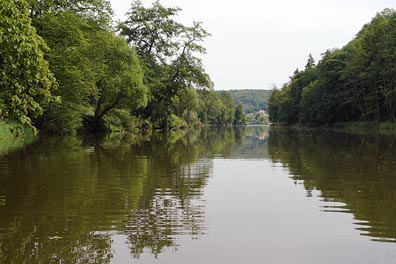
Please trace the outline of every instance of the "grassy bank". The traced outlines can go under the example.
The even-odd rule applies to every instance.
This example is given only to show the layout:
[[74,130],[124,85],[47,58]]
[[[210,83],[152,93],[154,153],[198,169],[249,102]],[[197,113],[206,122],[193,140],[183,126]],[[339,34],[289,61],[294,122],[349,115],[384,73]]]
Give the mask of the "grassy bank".
[[1,120],[0,123],[0,156],[9,152],[16,149],[21,148],[27,144],[34,142],[36,138],[33,134],[33,132],[29,127],[20,128],[19,133],[15,133],[11,132],[17,127],[20,126],[15,122],[11,121],[7,121]]

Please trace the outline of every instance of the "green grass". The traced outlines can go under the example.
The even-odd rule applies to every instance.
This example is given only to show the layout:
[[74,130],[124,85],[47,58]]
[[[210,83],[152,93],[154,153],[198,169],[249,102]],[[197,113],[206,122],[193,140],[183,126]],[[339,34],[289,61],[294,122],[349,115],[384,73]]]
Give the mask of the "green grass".
[[12,130],[19,126],[20,126],[17,122],[0,120],[0,156],[8,153],[13,150],[21,148],[30,143],[34,142],[36,138],[33,133],[32,129],[28,127],[23,127],[19,134],[11,132]]

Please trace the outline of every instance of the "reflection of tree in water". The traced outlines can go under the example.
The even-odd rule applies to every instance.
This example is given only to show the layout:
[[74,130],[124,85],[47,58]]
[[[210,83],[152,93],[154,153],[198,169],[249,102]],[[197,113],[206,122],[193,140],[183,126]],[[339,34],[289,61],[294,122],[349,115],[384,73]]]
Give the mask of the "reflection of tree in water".
[[233,152],[231,158],[254,159],[264,159],[267,155],[267,143],[269,134],[269,127],[263,126],[253,126],[251,127],[241,127],[236,129],[237,139],[237,144],[235,144]]
[[[371,237],[375,240],[396,242],[396,136],[364,135],[351,135],[317,130],[305,130],[271,129],[270,133],[268,150],[273,162],[280,162],[290,169],[293,179],[297,181],[301,180],[309,194],[313,190],[319,190],[325,202],[324,211],[348,211],[354,214],[358,227],[362,234]],[[330,202],[340,202],[346,204],[343,206],[332,206]]]
[[168,247],[176,247],[178,235],[190,235],[196,238],[205,232],[204,201],[201,200],[202,193],[212,169],[211,157],[219,153],[225,156],[230,155],[236,140],[234,130],[205,130],[171,135],[155,134],[142,139],[126,135],[113,135],[102,138],[55,138],[43,140],[1,158],[0,163],[0,263],[108,263],[112,257],[112,234],[120,233],[128,236],[132,255],[137,258],[147,249],[157,256]]
[[152,172],[158,174],[158,180],[157,185],[153,182],[149,184],[149,188],[145,189],[145,195],[135,210],[131,211],[127,218],[127,223],[123,232],[129,236],[128,237],[132,254],[136,259],[147,249],[156,256],[160,254],[166,247],[176,246],[176,237],[182,235],[189,235],[195,237],[202,235],[205,230],[205,226],[204,203],[200,199],[207,178],[212,164],[206,160],[201,159],[195,163],[183,165],[179,168],[168,175],[166,171],[162,172]]

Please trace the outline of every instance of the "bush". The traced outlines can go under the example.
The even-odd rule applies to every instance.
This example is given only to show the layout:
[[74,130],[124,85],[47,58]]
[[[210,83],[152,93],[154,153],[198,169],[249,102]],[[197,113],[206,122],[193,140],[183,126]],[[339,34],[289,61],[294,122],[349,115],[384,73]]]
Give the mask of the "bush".
[[33,130],[30,126],[26,125],[22,125],[15,121],[4,120],[0,119],[0,156],[8,153],[13,150],[20,148],[35,141],[38,138],[34,134]]
[[188,127],[188,126],[187,122],[183,119],[173,114],[172,113],[169,119],[169,127],[171,130],[176,129]]
[[140,118],[131,115],[127,110],[116,109],[111,111],[100,120],[94,120],[93,114],[89,113],[84,116],[84,130],[91,132],[102,132],[106,133],[111,132],[131,132],[136,133],[142,130],[146,131],[151,129],[151,125],[149,121],[140,119]]

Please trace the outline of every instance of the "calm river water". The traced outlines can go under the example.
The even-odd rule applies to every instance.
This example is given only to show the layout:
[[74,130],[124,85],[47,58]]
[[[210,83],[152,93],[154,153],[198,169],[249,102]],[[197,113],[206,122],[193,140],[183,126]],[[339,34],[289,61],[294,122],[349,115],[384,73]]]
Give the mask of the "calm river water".
[[142,138],[125,135],[113,135],[100,138],[52,138],[42,139],[23,148],[0,154],[0,263],[14,264],[29,263],[158,263],[163,264],[192,263],[291,263],[295,264],[340,263],[396,263],[396,136],[356,135],[317,130],[298,130],[261,127],[248,127],[239,129],[212,129],[172,135],[156,134]]

